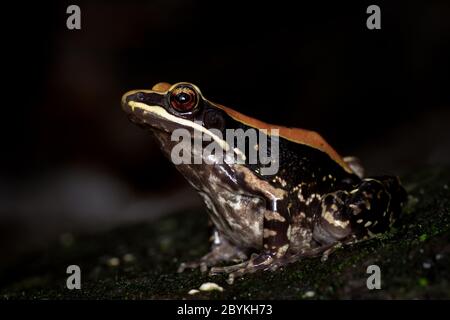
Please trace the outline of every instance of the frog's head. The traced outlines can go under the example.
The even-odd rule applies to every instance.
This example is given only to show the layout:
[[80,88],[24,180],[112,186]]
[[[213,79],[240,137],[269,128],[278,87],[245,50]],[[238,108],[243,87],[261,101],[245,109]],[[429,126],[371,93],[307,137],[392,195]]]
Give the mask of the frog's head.
[[214,104],[204,98],[199,88],[191,83],[183,82],[172,85],[165,83],[159,83],[153,86],[152,90],[135,90],[125,93],[122,98],[122,107],[132,121],[142,126],[147,127],[162,134],[165,133],[169,135],[176,129],[184,128],[192,132],[196,130],[211,136],[217,142],[222,145],[224,142],[211,132],[210,129],[218,130],[223,133],[225,129],[225,112]]

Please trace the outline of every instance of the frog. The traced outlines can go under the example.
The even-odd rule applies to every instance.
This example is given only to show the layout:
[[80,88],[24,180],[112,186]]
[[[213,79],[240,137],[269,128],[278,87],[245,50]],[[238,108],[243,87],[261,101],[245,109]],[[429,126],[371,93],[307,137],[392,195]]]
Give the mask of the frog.
[[245,148],[231,148],[231,152],[241,155],[240,161],[223,161],[223,157],[208,155],[209,159],[200,163],[177,163],[176,168],[195,189],[203,200],[212,226],[210,251],[202,257],[194,261],[181,263],[177,272],[198,268],[211,275],[228,274],[228,282],[233,283],[235,279],[259,271],[275,271],[291,263],[310,257],[326,257],[336,249],[378,236],[389,230],[398,219],[407,198],[407,194],[398,177],[393,175],[365,176],[364,168],[357,157],[343,157],[316,131],[269,124],[207,99],[196,85],[185,81],[173,84],[159,82],[150,89],[130,90],[122,96],[121,105],[131,121],[153,133],[164,155],[170,159],[177,141],[170,138],[177,128],[208,135],[223,150],[230,153],[230,145],[223,138],[226,130],[259,130],[267,140],[278,144],[277,164],[278,171],[263,175],[262,170],[268,163],[252,162],[247,157],[250,151],[258,149],[260,140],[244,142]]

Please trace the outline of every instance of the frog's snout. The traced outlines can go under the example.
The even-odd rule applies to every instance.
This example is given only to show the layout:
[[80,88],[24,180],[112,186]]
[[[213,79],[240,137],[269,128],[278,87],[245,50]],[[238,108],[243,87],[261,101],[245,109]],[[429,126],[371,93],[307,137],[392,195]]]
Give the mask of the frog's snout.
[[121,101],[122,108],[124,111],[128,113],[133,113],[134,109],[130,104],[130,102],[143,102],[144,100],[144,93],[139,90],[132,90],[134,91],[129,91],[124,94],[123,95]]
[[130,92],[126,92],[128,93],[123,94],[121,100],[121,105],[123,110],[127,112],[128,112],[130,108],[128,104],[128,102],[131,100],[130,95],[131,97]]

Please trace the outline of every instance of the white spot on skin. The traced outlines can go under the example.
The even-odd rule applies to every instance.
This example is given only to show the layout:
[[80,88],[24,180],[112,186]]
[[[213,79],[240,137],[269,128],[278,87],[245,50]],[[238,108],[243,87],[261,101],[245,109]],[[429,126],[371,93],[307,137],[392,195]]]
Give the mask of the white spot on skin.
[[319,194],[314,193],[316,194],[311,194],[307,201],[306,200],[306,205],[308,205],[313,201],[315,200],[313,199],[316,199],[320,201],[321,199],[321,195]]
[[286,236],[287,234],[287,239],[290,240],[291,240],[291,225],[289,225],[287,231]]
[[284,245],[279,248],[278,249],[276,255],[277,257],[281,257],[285,254],[289,247],[289,244],[286,244]]
[[299,199],[300,202],[305,202],[305,199],[302,193],[302,187],[307,184],[303,183],[300,183],[300,184],[296,186],[296,188],[298,191],[298,195],[297,195]]
[[277,176],[276,178],[279,183],[280,183],[282,187],[285,187],[287,184],[287,182],[283,179],[282,178]]
[[368,227],[373,224],[371,223],[373,222],[369,221],[368,222],[367,221],[365,225],[364,223],[364,227]]
[[341,228],[345,228],[348,226],[349,222],[350,221],[344,221],[336,220],[329,211],[324,211],[326,212],[322,215],[324,219],[328,222],[333,225]]
[[265,218],[268,220],[274,220],[282,222],[284,222],[287,220],[277,212],[273,211],[266,211],[265,214]]
[[354,204],[350,204],[349,206],[352,210],[353,208],[353,215],[358,215],[361,211],[361,210],[358,206]]
[[298,197],[300,202],[305,202],[305,200],[302,194],[302,190],[300,189],[298,193]]
[[220,238],[219,233],[215,230],[212,237],[214,239],[212,239],[214,244],[217,245],[221,244],[221,242]]
[[268,229],[264,229],[263,232],[263,237],[266,238],[273,236],[276,236],[277,234],[277,232],[273,230]]
[[363,219],[360,219],[356,221],[359,225],[360,224],[363,222]]

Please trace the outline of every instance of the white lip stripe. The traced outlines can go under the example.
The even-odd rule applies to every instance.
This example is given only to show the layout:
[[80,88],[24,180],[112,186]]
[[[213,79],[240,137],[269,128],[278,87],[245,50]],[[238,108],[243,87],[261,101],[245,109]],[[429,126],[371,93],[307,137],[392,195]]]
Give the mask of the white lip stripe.
[[[128,103],[133,112],[135,108],[138,108],[157,115],[160,117],[168,120],[194,129],[204,133],[208,135],[218,143],[220,147],[226,151],[230,151],[230,146],[225,140],[221,139],[210,131],[206,129],[198,124],[191,121],[174,116],[169,113],[163,108],[159,106],[147,105],[141,102],[129,101]],[[234,152],[237,154],[245,161],[245,155],[241,151],[234,147]]]

